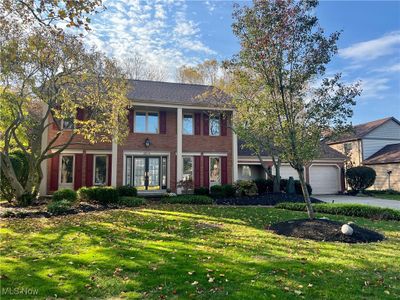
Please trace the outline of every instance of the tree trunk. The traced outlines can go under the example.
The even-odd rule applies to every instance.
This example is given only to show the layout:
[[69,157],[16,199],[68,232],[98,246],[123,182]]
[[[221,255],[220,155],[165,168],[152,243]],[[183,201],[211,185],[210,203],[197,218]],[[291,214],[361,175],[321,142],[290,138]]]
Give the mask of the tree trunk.
[[21,185],[17,178],[13,167],[10,159],[7,154],[6,156],[2,151],[0,155],[1,157],[1,162],[0,160],[1,169],[8,180],[12,188],[15,192],[15,196],[18,200],[25,192],[24,187]]
[[308,215],[310,219],[314,219],[315,218],[315,214],[313,209],[308,191],[304,177],[304,168],[299,169],[301,170],[297,170],[299,177],[300,182],[302,189],[304,200],[306,204]]
[[279,158],[276,161],[273,157],[274,168],[275,166],[275,172],[276,172],[275,176],[273,180],[273,192],[275,193],[279,193],[280,191],[280,182],[281,178],[280,173],[280,168],[281,162]]

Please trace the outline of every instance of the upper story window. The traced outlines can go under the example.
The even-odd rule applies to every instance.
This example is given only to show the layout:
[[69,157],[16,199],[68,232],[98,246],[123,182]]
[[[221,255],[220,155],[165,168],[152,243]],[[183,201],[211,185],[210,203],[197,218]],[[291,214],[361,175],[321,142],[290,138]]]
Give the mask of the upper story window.
[[212,136],[219,136],[220,134],[220,118],[217,116],[211,116],[209,119],[209,135]]
[[183,134],[188,135],[193,135],[193,129],[194,131],[193,124],[193,115],[191,114],[184,114],[183,119]]
[[159,131],[159,116],[157,112],[136,112],[135,114],[135,118],[134,122],[135,126],[135,132],[140,133],[158,133]]

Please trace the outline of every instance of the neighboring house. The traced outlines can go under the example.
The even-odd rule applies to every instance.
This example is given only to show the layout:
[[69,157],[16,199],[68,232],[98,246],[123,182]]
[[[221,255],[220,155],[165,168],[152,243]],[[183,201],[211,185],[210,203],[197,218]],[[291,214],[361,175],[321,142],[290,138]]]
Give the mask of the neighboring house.
[[[233,167],[237,160],[237,148],[236,137],[227,125],[228,119],[232,110],[225,109],[224,117],[218,115],[222,110],[217,107],[212,107],[205,101],[200,101],[199,97],[212,88],[210,86],[134,80],[133,89],[128,96],[133,105],[133,109],[129,110],[129,134],[123,145],[112,143],[98,143],[94,145],[71,145],[59,155],[47,161],[41,193],[46,194],[61,188],[77,189],[83,186],[104,185],[118,186],[127,184],[134,185],[141,193],[159,193],[168,190],[177,191],[177,182],[184,178],[192,178],[195,187],[232,183],[236,178],[237,169]],[[48,130],[47,137],[49,141],[58,132],[58,125],[54,123]],[[61,122],[61,126],[73,128],[73,124]],[[81,111],[79,117],[84,118],[85,113]],[[78,137],[76,141],[83,140]]]
[[[310,184],[313,190],[313,194],[336,194],[344,190],[344,182],[343,171],[345,156],[323,143],[321,145],[321,153],[318,159],[314,160],[310,165],[306,166],[305,173],[306,182]],[[266,173],[261,165],[259,158],[249,149],[243,147],[241,142],[239,142],[238,151],[238,173],[239,179],[247,179],[266,178]],[[292,177],[298,180],[298,175],[296,170],[286,163],[282,163],[280,170],[281,178],[285,179]],[[275,176],[275,169],[274,169],[271,157],[266,153],[262,153],[262,159],[265,164],[265,167],[272,169],[272,172]]]
[[375,183],[370,189],[390,189],[400,190],[400,121],[393,117],[386,118],[354,126],[354,130],[350,133],[338,138],[334,141],[328,143],[333,148],[348,156],[348,167],[362,165],[366,165],[375,169],[377,176]]

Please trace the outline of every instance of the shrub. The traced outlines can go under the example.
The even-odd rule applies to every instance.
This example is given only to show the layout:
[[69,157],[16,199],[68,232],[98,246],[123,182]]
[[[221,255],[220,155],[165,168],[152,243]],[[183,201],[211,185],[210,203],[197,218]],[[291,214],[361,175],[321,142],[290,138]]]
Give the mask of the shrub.
[[167,203],[176,204],[180,203],[181,204],[212,204],[213,202],[212,198],[209,197],[204,195],[179,195],[175,197],[163,197],[161,200],[162,203]]
[[252,196],[257,195],[257,187],[255,183],[253,181],[249,180],[238,180],[235,184],[234,186],[239,196]]
[[[22,150],[15,150],[9,154],[10,159],[17,178],[20,183],[24,186],[28,178],[28,159],[25,154]],[[9,201],[9,202],[15,198],[15,193],[10,184],[8,180],[0,169],[0,198]],[[24,203],[17,203],[20,205],[24,206]],[[23,199],[24,202],[27,199]],[[31,202],[28,204],[27,205],[31,204]]]
[[84,187],[80,189],[79,188],[78,194],[80,199],[88,201],[93,201],[103,205],[105,205],[118,202],[118,190],[112,187],[94,187],[86,188],[88,187]]
[[140,206],[145,204],[145,202],[144,198],[129,196],[122,196],[124,197],[119,197],[118,202],[121,205],[129,207],[135,207]]
[[294,194],[296,193],[295,189],[295,185],[293,177],[289,177],[288,181],[287,182],[286,189],[286,193],[290,194]]
[[362,192],[366,189],[374,184],[376,178],[376,174],[375,170],[369,167],[363,166],[357,166],[359,167],[354,167],[347,170],[346,174],[346,178],[348,183],[353,190],[358,192]]
[[[382,220],[395,220],[400,221],[400,212],[392,209],[376,207],[366,205],[358,204],[334,204],[325,203],[321,204],[317,204],[313,205],[315,212],[320,213],[324,213],[338,215],[342,215],[356,217],[362,217],[371,219]],[[294,203],[284,202],[276,205],[275,208],[285,209],[297,211],[306,211],[306,207],[305,203]]]
[[125,186],[121,186],[117,187],[118,195],[121,197],[127,196],[136,197],[137,195],[137,189],[134,187],[127,185],[123,185]]
[[263,194],[273,192],[273,180],[269,179],[259,178],[254,180],[255,184],[256,184],[257,188],[259,194]]
[[29,193],[25,193],[18,199],[17,203],[18,205],[23,207],[30,206],[33,202],[36,197],[34,194]]
[[193,183],[192,179],[184,179],[186,180],[182,180],[177,183],[177,187],[182,189],[182,193],[185,194],[189,194],[189,190],[190,192],[193,188]]
[[55,215],[60,215],[65,213],[71,209],[71,203],[69,200],[63,199],[58,201],[53,201],[47,206],[47,210],[50,214]]
[[216,198],[223,198],[224,196],[223,189],[222,191],[222,186],[220,185],[215,185],[210,187],[210,193],[211,197]]
[[197,195],[208,195],[209,193],[209,189],[206,187],[199,187],[194,189],[194,194]]
[[229,184],[226,184],[222,186],[222,192],[224,196],[224,197],[231,198],[229,197],[234,197],[236,195],[236,191],[234,187],[233,186]]
[[[298,180],[296,180],[294,181],[296,194],[301,195],[303,195],[303,193],[300,181]],[[312,194],[312,188],[310,184],[306,183],[306,185],[308,192],[311,197]]]
[[70,189],[62,189],[55,192],[54,191],[53,197],[53,201],[58,202],[56,201],[66,200],[72,203],[74,203],[77,199],[77,193],[74,191]]

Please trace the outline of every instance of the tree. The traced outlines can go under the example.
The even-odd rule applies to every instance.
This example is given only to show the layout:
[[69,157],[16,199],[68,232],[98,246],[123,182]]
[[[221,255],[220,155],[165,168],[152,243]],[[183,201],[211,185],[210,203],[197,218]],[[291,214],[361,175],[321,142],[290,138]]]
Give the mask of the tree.
[[[1,168],[14,191],[17,199],[29,195],[33,197],[37,194],[42,177],[41,162],[58,154],[70,145],[77,143],[94,143],[99,141],[108,142],[112,139],[120,143],[127,134],[127,107],[130,103],[126,97],[128,87],[122,71],[113,60],[94,50],[86,49],[81,40],[67,34],[57,35],[46,27],[40,26],[24,33],[20,28],[4,28],[0,30],[1,36],[0,56],[1,66],[0,75],[1,125],[4,130],[3,136],[4,142],[1,149]],[[22,150],[29,159],[29,175],[25,185],[18,180],[10,160],[10,153],[16,148]],[[42,150],[42,136],[46,129],[55,123],[58,129],[57,134],[49,140],[46,148]],[[74,131],[64,131],[60,120],[70,120],[74,125]]]
[[366,166],[359,166],[357,167],[349,168],[346,172],[346,176],[348,184],[349,184],[353,191],[355,191],[359,193],[364,193],[365,190],[373,185],[375,181],[376,177],[376,173],[374,169]]
[[[264,100],[269,102],[267,107],[271,122],[277,126],[274,132],[274,143],[279,149],[283,160],[288,162],[298,173],[309,217],[314,219],[314,214],[304,176],[304,167],[320,154],[320,140],[324,132],[333,129],[337,132],[346,127],[348,120],[352,115],[352,107],[355,103],[354,98],[360,94],[359,84],[345,85],[340,80],[340,73],[330,78],[324,78],[326,66],[337,51],[336,43],[339,37],[338,31],[326,36],[313,12],[318,4],[316,1],[273,0],[271,1],[254,1],[252,7],[242,7],[236,6],[233,16],[235,21],[232,26],[234,34],[239,38],[241,45],[240,52],[231,62],[238,67],[250,70],[262,79],[264,90],[268,92]],[[260,116],[264,111],[259,111]],[[318,87],[318,79],[321,83]]]
[[199,84],[216,85],[219,79],[220,79],[219,72],[221,68],[220,64],[214,59],[210,60],[206,60],[203,62],[194,66],[188,66],[184,65],[177,69],[177,81],[183,83]]
[[166,79],[166,74],[164,69],[157,67],[149,63],[137,52],[133,52],[130,56],[124,58],[124,59],[121,63],[121,67],[125,70],[126,74],[129,79],[141,80],[145,80],[162,81]]

